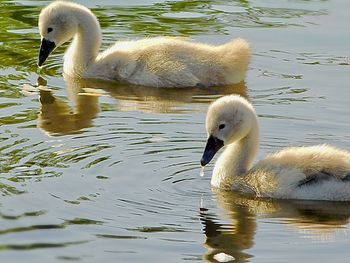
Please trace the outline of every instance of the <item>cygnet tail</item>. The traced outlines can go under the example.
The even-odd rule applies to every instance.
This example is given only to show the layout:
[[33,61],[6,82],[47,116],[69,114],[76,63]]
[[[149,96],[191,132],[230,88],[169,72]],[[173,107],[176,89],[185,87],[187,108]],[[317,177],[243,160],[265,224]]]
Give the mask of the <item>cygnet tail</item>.
[[237,83],[243,80],[248,69],[251,57],[251,51],[249,43],[245,39],[237,38],[230,42],[223,45],[219,47],[221,50],[223,64],[225,69],[227,73],[226,79],[231,83]]

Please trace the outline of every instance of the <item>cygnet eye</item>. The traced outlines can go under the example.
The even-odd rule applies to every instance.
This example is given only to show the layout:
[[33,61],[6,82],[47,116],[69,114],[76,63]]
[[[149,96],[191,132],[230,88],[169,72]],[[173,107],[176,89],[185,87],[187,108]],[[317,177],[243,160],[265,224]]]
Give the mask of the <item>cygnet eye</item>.
[[220,124],[219,127],[220,131],[221,130],[225,128],[225,124]]
[[47,30],[48,33],[52,32],[53,30],[52,26],[51,28],[50,26]]

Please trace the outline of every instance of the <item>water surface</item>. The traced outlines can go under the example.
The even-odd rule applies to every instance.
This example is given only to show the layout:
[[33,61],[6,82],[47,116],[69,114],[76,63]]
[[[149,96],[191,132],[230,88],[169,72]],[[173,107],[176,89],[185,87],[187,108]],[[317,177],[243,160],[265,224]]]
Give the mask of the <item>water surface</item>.
[[210,187],[211,164],[206,170],[204,177],[200,177],[199,161],[206,139],[204,123],[208,103],[225,94],[237,93],[249,98],[258,111],[261,130],[261,147],[258,158],[286,146],[327,143],[350,150],[349,100],[350,40],[348,28],[350,2],[345,0],[331,1],[175,1],[150,0],[124,1],[79,1],[93,10],[100,20],[103,31],[103,49],[118,39],[129,39],[161,35],[183,36],[213,44],[219,44],[239,36],[247,39],[252,45],[253,57],[245,82],[233,86],[204,89],[159,89],[120,85],[108,82],[76,81],[62,77],[62,56],[64,48],[57,49],[48,60],[43,70],[37,70],[36,59],[40,41],[37,29],[38,12],[50,1],[0,1],[0,195],[0,258],[2,262],[164,262],[217,262],[214,256],[222,252],[235,258],[234,262],[345,262],[349,255],[349,204],[341,203],[253,200],[231,193],[212,191]]

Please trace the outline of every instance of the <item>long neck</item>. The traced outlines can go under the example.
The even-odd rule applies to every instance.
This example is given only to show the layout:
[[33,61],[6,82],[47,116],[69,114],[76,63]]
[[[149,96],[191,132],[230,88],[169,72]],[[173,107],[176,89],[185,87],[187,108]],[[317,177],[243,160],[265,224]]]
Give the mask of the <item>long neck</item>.
[[73,9],[72,11],[76,17],[78,21],[78,29],[76,33],[70,46],[65,54],[64,63],[64,72],[69,75],[77,76],[81,76],[88,67],[90,65],[95,62],[96,57],[99,51],[101,43],[101,31],[99,23],[97,19],[89,10],[79,9]]
[[248,134],[248,135],[241,139],[241,140],[228,145],[225,147],[224,151],[218,159],[215,165],[211,181],[211,183],[214,187],[225,188],[231,188],[236,178],[243,175],[250,169],[255,158],[258,150],[259,144],[259,131],[257,121],[255,118],[252,128]]

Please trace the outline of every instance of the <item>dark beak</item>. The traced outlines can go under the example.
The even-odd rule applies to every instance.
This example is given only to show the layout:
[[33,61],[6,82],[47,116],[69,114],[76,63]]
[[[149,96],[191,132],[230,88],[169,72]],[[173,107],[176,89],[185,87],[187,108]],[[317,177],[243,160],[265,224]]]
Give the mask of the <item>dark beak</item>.
[[221,140],[211,135],[208,139],[201,161],[201,166],[204,166],[208,164],[212,159],[216,153],[218,151],[224,146],[224,142]]
[[43,65],[43,64],[46,60],[50,53],[54,50],[56,46],[55,43],[44,38],[43,38],[41,42],[41,43],[38,60],[38,65],[39,67]]

